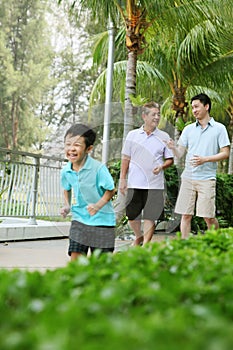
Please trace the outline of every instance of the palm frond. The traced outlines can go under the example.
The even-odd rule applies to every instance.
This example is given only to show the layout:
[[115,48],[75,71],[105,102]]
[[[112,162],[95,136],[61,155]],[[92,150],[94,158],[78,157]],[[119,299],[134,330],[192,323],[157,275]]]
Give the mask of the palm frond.
[[108,53],[108,32],[106,31],[99,33],[92,37],[90,41],[93,43],[92,51],[93,59],[93,63],[97,65],[104,64],[106,61],[107,63]]
[[[138,85],[140,85],[140,82],[147,82],[147,88],[142,95],[146,95],[146,91],[148,92],[148,86],[155,86],[155,82],[159,83],[160,86],[166,86],[166,80],[159,70],[146,62],[137,61],[137,75]],[[127,61],[122,61],[114,63],[113,84],[113,90],[118,93],[118,98],[120,92],[124,89],[125,83],[125,78],[127,65]],[[104,70],[99,76],[96,81],[92,89],[90,97],[90,105],[96,104],[98,100],[102,104],[105,95],[106,81],[106,76],[107,70]]]
[[119,11],[117,5],[117,1],[96,0],[95,1],[91,0],[80,0],[78,1],[80,8],[81,6],[81,10],[85,11],[87,9],[91,10],[94,19],[96,19],[101,22],[107,27],[109,21],[109,17],[113,21],[115,26],[117,26],[119,21]]

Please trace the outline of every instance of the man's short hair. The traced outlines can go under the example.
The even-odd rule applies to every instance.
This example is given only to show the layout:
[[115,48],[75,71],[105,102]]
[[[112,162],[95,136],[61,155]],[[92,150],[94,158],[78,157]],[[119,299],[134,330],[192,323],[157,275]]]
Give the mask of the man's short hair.
[[191,103],[195,100],[200,100],[200,101],[204,106],[208,104],[209,105],[209,109],[208,111],[210,114],[211,108],[211,100],[208,95],[205,94],[205,93],[201,93],[197,95],[196,95],[191,98]]
[[147,114],[149,113],[149,109],[156,108],[158,108],[160,111],[160,107],[159,103],[157,103],[153,101],[149,102],[148,102],[144,104],[142,108],[142,112],[143,114]]

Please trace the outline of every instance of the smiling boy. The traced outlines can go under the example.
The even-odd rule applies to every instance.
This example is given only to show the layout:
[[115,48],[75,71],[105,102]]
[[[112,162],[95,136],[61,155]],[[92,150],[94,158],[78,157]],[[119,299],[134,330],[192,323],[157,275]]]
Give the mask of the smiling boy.
[[71,256],[71,260],[75,260],[81,254],[87,254],[89,248],[92,250],[99,249],[103,252],[113,252],[115,239],[115,215],[111,200],[115,192],[114,183],[112,176],[105,165],[90,156],[96,137],[96,133],[89,126],[79,123],[71,126],[67,131],[65,135],[65,155],[69,162],[61,171],[61,184],[64,190],[65,205],[61,210],[61,215],[65,218],[71,210],[72,218],[69,240],[70,238],[68,254]]

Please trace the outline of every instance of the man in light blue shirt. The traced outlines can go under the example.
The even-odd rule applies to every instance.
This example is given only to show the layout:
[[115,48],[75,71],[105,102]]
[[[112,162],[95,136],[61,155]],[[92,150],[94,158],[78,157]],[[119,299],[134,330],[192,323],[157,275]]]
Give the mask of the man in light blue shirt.
[[176,213],[182,214],[181,223],[181,228],[182,238],[187,238],[191,231],[191,221],[196,205],[196,215],[204,218],[208,228],[214,227],[216,230],[219,226],[218,221],[215,216],[216,178],[217,162],[229,158],[229,147],[230,143],[227,131],[224,125],[216,121],[210,116],[211,104],[210,98],[204,93],[194,96],[191,100],[193,114],[197,121],[185,127],[178,142],[178,146],[176,147],[173,140],[168,141],[168,145],[173,151],[174,155],[180,158],[186,153],[185,168],[181,176],[182,180],[180,189],[175,209]]

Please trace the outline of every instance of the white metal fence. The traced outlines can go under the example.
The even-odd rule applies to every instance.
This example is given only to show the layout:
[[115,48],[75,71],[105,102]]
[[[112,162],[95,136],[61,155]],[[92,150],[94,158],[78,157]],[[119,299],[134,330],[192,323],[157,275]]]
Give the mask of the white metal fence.
[[60,207],[63,205],[63,192],[60,186],[60,171],[65,163],[64,159],[23,152],[13,151],[6,149],[0,148],[0,216],[30,217],[32,221],[39,217],[52,217],[59,216]]

